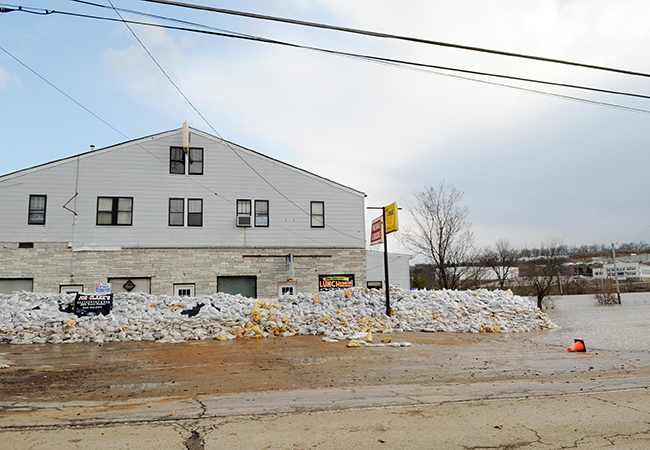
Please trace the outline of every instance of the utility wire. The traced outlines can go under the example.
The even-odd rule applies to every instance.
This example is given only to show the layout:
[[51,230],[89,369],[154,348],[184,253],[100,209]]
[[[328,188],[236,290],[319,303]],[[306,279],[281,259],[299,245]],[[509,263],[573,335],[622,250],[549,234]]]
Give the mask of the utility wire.
[[[218,32],[144,22],[126,20],[76,13],[57,11],[51,10],[50,14],[59,14],[92,19],[121,22],[188,32],[193,32],[236,39],[240,39],[304,49],[363,60],[411,70],[417,70],[417,68],[437,68],[443,70],[455,71],[493,77],[510,79],[577,89],[643,98],[649,98],[649,96],[639,94],[607,90],[596,88],[515,77],[452,68],[378,57],[360,54],[344,52],[296,44],[253,36],[247,35]],[[633,112],[650,113],[650,110],[625,106],[611,103],[595,101],[587,99],[520,87],[501,83],[496,83],[472,78],[425,70],[419,70],[422,72],[513,89],[584,103],[624,110]],[[218,135],[217,131],[207,122],[214,132]]]
[[[87,108],[48,80],[26,64],[10,53],[5,48],[0,47],[0,49],[9,55],[17,62],[68,99],[88,113],[106,125],[126,139],[130,141],[130,138],[112,125]],[[235,202],[219,194],[201,183],[193,177],[187,175],[183,175],[188,179],[212,194],[213,194],[234,206],[236,206]],[[276,224],[277,227],[297,236],[314,242],[320,245],[325,245],[321,241],[289,229],[279,224]],[[167,166],[168,162],[164,160],[157,155],[146,148],[136,141],[135,144],[151,156]],[[36,173],[47,169],[48,167],[44,166],[33,170],[29,173]],[[12,177],[12,180],[28,175],[24,174],[22,175],[16,175]],[[85,154],[92,158],[100,153],[93,154]]]
[[[106,121],[90,110],[73,98],[57,87],[6,50],[0,46],[0,50],[2,50],[27,69],[60,93],[118,133],[126,139],[130,141],[130,138]],[[229,148],[254,172],[272,188],[288,201],[304,213],[309,216],[309,213],[287,197],[274,186],[254,168],[231,146],[230,142],[219,136],[222,141]],[[204,116],[199,112],[175,83],[171,79],[157,62],[144,45],[127,25],[137,39],[158,66],[186,100],[204,120],[216,134],[219,134]],[[237,205],[235,202],[220,195],[216,192],[202,184],[194,177],[184,176],[209,192],[223,199],[233,205]],[[277,224],[279,228],[322,245],[325,245],[321,241],[301,234]],[[136,145],[167,166],[167,161],[165,161],[137,142]],[[356,240],[361,240],[361,238],[351,235],[326,224],[326,227]],[[45,168],[39,169],[44,170]]]
[[[646,99],[650,99],[650,95],[639,94],[630,92],[604,89],[572,84],[556,82],[478,71],[457,68],[381,57],[356,53],[339,51],[275,40],[247,34],[235,32],[187,21],[120,8],[114,8],[117,10],[159,19],[173,21],[204,28],[211,30],[218,30],[218,32],[212,32],[182,27],[177,27],[146,22],[133,21],[61,11],[49,10],[49,14],[58,14],[110,21],[116,21],[147,26],[226,37],[279,45],[309,50],[359,59],[388,63],[398,67],[409,66],[435,69],[489,77],[501,78],[516,81],[583,90]],[[108,6],[80,0],[70,0],[70,1],[103,8],[109,8]],[[495,84],[499,86],[517,88],[509,85]],[[477,81],[470,78],[458,77],[470,81]],[[442,76],[447,74],[436,73]],[[603,103],[594,102],[598,105]],[[538,93],[543,91],[532,91]],[[617,106],[611,104],[607,106]],[[589,101],[584,99],[585,103]]]
[[[287,196],[269,181],[242,156],[232,147],[228,141],[224,139],[208,120],[196,107],[189,99],[175,82],[171,78],[151,53],[122,16],[115,8],[111,0],[108,0],[117,15],[157,66],[169,81],[192,108],[203,120],[210,128],[233,152],[252,171],[270,187],[286,200],[308,216],[312,215]],[[361,238],[351,235],[326,224],[326,227],[331,229],[341,234],[356,240],[361,240]]]
[[452,48],[512,57],[580,67],[611,72],[650,78],[650,74],[646,73],[593,65],[570,61],[516,53],[484,48],[450,43],[406,36],[338,26],[299,20],[226,9],[166,0],[141,0],[141,1],[179,7],[187,8],[256,19],[330,30],[387,39],[392,39],[411,42]]

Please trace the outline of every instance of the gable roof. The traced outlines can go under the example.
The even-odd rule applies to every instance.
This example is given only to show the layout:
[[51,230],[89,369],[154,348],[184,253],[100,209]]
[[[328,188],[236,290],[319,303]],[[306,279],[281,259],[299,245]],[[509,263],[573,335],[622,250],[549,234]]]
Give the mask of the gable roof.
[[[140,142],[148,140],[163,138],[178,133],[182,133],[182,128],[178,128],[123,142],[99,149],[95,149],[70,156],[16,171],[6,174],[0,176],[0,183],[42,170],[68,161],[77,158],[85,158],[90,157],[128,146],[135,145],[140,146]],[[361,196],[367,196],[363,192],[300,168],[250,149],[194,128],[189,127],[190,131],[200,135],[204,138],[216,142],[224,144],[236,153],[242,151],[260,159],[264,159],[285,167],[293,171],[298,172],[331,185]]]

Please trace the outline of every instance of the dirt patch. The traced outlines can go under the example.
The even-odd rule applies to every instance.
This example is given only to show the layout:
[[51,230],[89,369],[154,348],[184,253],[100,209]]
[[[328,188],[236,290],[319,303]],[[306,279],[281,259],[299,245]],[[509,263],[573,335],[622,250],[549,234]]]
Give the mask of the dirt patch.
[[327,343],[317,336],[239,340],[224,342],[213,340],[166,344],[151,342],[92,343],[24,346],[0,345],[0,355],[11,367],[0,371],[0,395],[6,401],[83,400],[122,399],[148,397],[212,395],[242,392],[399,384],[433,385],[443,383],[501,380],[539,380],[543,382],[560,382],[584,375],[596,377],[611,373],[623,373],[647,368],[633,367],[619,355],[592,354],[572,355],[561,349],[539,345],[520,336],[476,335],[441,333],[407,333],[391,335],[394,340],[412,342],[412,347],[375,347],[347,348],[345,342]]

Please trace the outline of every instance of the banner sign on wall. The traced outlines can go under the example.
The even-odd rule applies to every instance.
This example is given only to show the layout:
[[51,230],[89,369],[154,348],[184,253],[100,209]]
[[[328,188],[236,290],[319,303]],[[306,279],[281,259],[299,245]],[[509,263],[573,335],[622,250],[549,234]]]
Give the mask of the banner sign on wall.
[[106,294],[102,295],[94,294],[87,294],[77,293],[73,305],[73,311],[78,316],[92,316],[100,314],[105,315],[109,314],[112,308],[113,300],[113,294]]
[[319,275],[319,291],[331,290],[338,289],[347,289],[355,286],[355,277],[354,273],[349,275]]

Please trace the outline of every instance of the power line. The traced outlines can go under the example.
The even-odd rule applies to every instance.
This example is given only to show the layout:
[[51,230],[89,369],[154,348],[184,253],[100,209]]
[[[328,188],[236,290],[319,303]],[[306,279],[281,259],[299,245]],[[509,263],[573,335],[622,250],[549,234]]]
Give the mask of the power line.
[[31,72],[60,93],[76,104],[87,112],[118,133],[124,137],[128,139],[128,137],[109,123],[90,110],[46,79],[30,67],[24,63],[15,56],[5,49],[0,46],[0,50],[1,50],[21,65]]
[[[58,14],[93,19],[128,23],[141,25],[217,36],[280,45],[295,48],[305,49],[335,55],[369,61],[410,70],[416,70],[426,68],[434,68],[465,73],[537,83],[562,87],[573,88],[605,93],[643,98],[650,98],[649,96],[639,94],[573,85],[536,80],[453,68],[378,57],[301,45],[259,37],[249,35],[218,32],[144,22],[116,19],[106,17],[52,10],[49,14]],[[578,97],[557,94],[545,91],[536,90],[510,85],[426,70],[418,70],[422,72],[513,89],[589,104],[642,113],[650,113],[650,110],[625,106],[611,103],[595,101]],[[206,121],[217,135],[217,131]]]
[[[228,141],[223,138],[207,119],[196,107],[184,93],[180,88],[171,78],[143,43],[121,15],[115,8],[111,0],[108,0],[111,5],[120,19],[129,30],[142,47],[165,76],[192,108],[203,120],[211,129],[233,152],[252,171],[270,187],[286,200],[309,217],[310,213],[305,210],[282,192],[262,175],[232,147]],[[361,238],[346,233],[330,225],[325,226],[341,234],[357,240],[361,240]]]
[[593,65],[564,60],[517,53],[451,43],[406,36],[331,25],[320,23],[238,11],[166,0],[140,0],[147,2],[206,11],[255,19],[285,23],[289,24],[330,30],[387,39],[392,39],[424,44],[432,45],[512,57],[580,67],[636,76],[650,77],[650,74],[646,73]]
[[[43,81],[77,105],[96,118],[129,141],[130,139],[128,136],[103,119],[38,73],[33,69],[2,47],[0,45],[0,49]],[[304,209],[288,198],[278,190],[256,170],[232,147],[228,141],[219,136],[221,140],[229,148],[253,171],[278,193],[304,213],[310,215]],[[231,204],[236,205],[234,201],[227,198],[219,194],[188,175],[183,175],[188,179],[214,195],[219,197]],[[319,244],[324,245],[321,241],[301,234],[277,224],[278,227],[296,235],[310,240]],[[162,159],[144,147],[139,142],[134,142],[137,146],[162,163],[167,165],[167,161]],[[346,233],[330,225],[325,225],[330,229],[356,240],[361,240],[361,238]],[[217,133],[207,120],[208,119],[204,119],[212,129]],[[37,170],[45,170],[45,167]],[[185,95],[181,93],[185,98]],[[199,113],[202,118],[203,116]]]
[[[650,99],[650,95],[604,89],[572,84],[547,81],[465,69],[394,59],[356,53],[339,51],[275,40],[247,34],[235,32],[188,21],[121,8],[115,8],[116,11],[122,11],[154,18],[187,24],[213,30],[218,30],[219,32],[211,32],[182,27],[168,26],[154,23],[124,20],[120,15],[120,20],[106,17],[52,10],[44,10],[51,14],[59,14],[100,20],[113,21],[170,29],[174,30],[199,33],[239,39],[250,40],[264,43],[280,45],[360,59],[388,63],[398,67],[409,66],[435,69],[489,77],[501,78],[516,81],[583,90],[646,99]],[[97,7],[111,9],[108,6],[81,0],[69,0],[74,2]],[[495,84],[499,86],[517,88],[509,85]],[[470,78],[458,77],[470,81],[477,81]],[[617,105],[607,104],[607,106],[617,107]],[[531,91],[538,93],[544,93],[541,91]],[[594,102],[599,105],[603,102]],[[586,98],[582,101],[589,102]],[[634,111],[639,109],[630,108]]]

